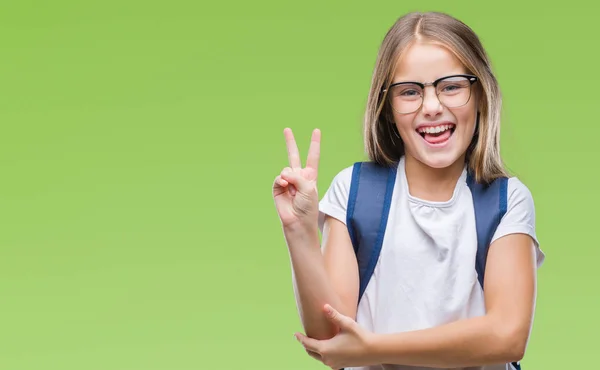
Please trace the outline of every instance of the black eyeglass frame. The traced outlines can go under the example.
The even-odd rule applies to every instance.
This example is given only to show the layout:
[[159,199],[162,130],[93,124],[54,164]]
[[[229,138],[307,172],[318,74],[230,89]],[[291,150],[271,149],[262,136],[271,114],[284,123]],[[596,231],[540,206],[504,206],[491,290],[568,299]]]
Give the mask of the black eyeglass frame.
[[[387,88],[383,88],[380,93],[386,96],[387,91],[396,86],[410,84],[419,86],[424,92],[425,86],[433,86],[436,90],[436,96],[440,96],[437,90],[437,86],[440,82],[449,78],[458,77],[465,77],[470,83],[469,99],[462,105],[451,108],[456,108],[467,104],[471,98],[472,94],[472,90],[471,88],[473,84],[479,81],[478,77],[473,75],[467,74],[456,74],[452,75],[441,77],[432,82],[425,83],[413,81],[403,81],[392,84]],[[425,96],[421,95],[421,105],[412,112],[404,113],[399,114],[407,114],[412,113],[420,109],[423,103],[424,97]]]

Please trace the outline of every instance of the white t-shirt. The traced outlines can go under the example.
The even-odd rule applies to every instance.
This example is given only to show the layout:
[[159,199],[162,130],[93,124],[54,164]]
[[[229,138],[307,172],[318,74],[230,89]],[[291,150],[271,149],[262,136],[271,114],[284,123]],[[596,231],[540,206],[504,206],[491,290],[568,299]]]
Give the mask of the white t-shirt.
[[[392,333],[423,329],[441,325],[461,319],[484,315],[485,309],[483,292],[478,281],[474,263],[477,249],[477,238],[472,196],[466,181],[467,171],[465,167],[450,200],[445,202],[430,202],[409,195],[403,157],[399,162],[387,227],[379,260],[358,306],[357,321],[362,327],[377,333]],[[507,211],[498,227],[492,240],[511,233],[526,233],[534,239],[537,251],[537,267],[541,266],[545,257],[539,246],[535,231],[535,211],[533,199],[527,187],[514,176],[508,180],[508,200]],[[346,211],[352,173],[352,165],[339,172],[320,202],[320,226],[322,230],[325,213],[346,223]],[[392,370],[418,369],[412,366],[373,366],[367,370]],[[479,367],[468,370],[513,370],[509,363],[493,366]]]

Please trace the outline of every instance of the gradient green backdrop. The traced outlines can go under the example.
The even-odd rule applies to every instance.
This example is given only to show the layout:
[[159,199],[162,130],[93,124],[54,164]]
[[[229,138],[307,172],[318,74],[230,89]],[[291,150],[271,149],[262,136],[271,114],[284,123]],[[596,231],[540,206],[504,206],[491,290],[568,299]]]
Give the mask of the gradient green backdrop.
[[270,193],[271,182],[288,160],[282,130],[292,126],[304,157],[312,128],[322,129],[322,155],[319,187],[323,193],[337,171],[363,157],[360,125],[377,49],[386,31],[401,14],[413,10],[441,10],[455,15],[473,27],[489,51],[505,97],[502,150],[508,165],[530,188],[536,200],[538,234],[548,258],[539,275],[539,298],[535,325],[524,365],[527,370],[590,368],[596,361],[600,303],[597,293],[598,259],[596,221],[599,150],[597,12],[578,1],[533,4],[524,1],[470,2],[442,1],[380,1],[226,2],[110,0],[72,1],[2,1],[0,16],[0,370],[76,370],[317,369],[322,367],[307,356],[291,335],[300,328],[293,299],[288,256]]

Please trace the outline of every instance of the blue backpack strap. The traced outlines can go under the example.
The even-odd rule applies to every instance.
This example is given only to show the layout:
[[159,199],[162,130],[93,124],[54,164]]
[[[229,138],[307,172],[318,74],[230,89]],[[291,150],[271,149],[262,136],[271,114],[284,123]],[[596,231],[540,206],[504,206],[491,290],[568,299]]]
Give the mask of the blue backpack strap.
[[[488,185],[484,185],[476,182],[470,172],[467,178],[467,182],[472,194],[476,221],[477,239],[476,269],[480,285],[483,290],[486,261],[491,241],[496,230],[507,210],[508,196],[507,192],[508,184],[508,178],[504,177],[498,178]],[[511,362],[511,368],[515,370],[521,370],[520,362]]]
[[395,166],[387,167],[379,165],[374,162],[356,162],[353,167],[347,211],[347,226],[357,259],[359,271],[359,279],[360,283],[358,300],[360,300],[372,275],[380,253],[387,223],[391,200],[396,177],[397,168]]
[[489,248],[492,238],[502,218],[507,210],[507,190],[508,178],[503,177],[495,180],[488,185],[477,183],[470,172],[467,178],[467,183],[472,193],[476,223],[477,237],[477,250],[475,267],[478,275],[478,280],[483,289],[486,262]]

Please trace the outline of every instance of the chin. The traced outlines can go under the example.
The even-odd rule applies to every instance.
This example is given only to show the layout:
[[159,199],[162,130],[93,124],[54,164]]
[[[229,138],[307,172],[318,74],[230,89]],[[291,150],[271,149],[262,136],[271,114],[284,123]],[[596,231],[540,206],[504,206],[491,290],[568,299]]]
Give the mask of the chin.
[[435,154],[428,154],[415,157],[418,161],[431,168],[442,169],[450,167],[463,157],[458,153],[437,153]]

